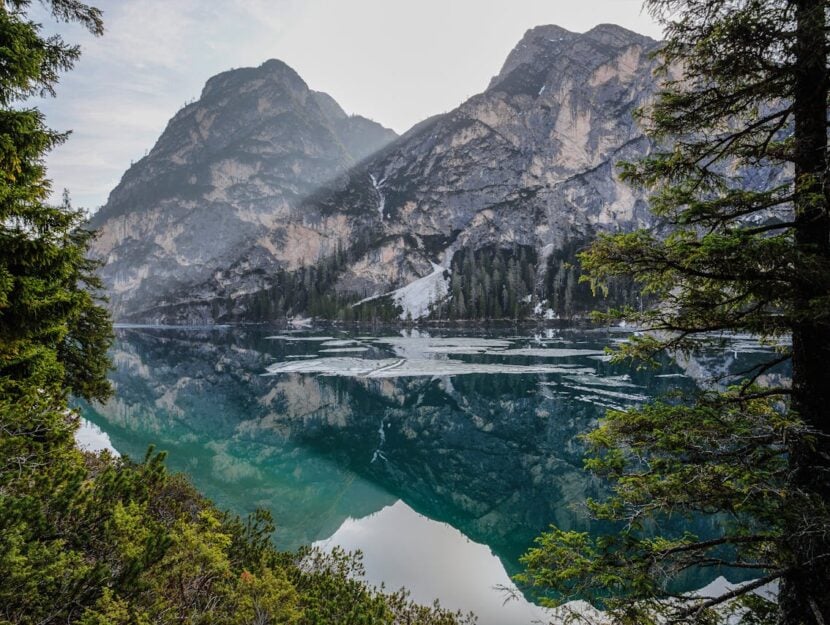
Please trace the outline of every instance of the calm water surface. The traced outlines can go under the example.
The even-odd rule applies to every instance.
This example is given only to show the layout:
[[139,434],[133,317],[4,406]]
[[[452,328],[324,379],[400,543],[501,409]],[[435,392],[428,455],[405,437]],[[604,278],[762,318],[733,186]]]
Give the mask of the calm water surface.
[[[525,625],[546,616],[530,596],[506,603],[497,586],[512,587],[510,577],[520,571],[519,557],[549,525],[600,532],[604,528],[589,524],[581,507],[587,497],[602,495],[603,486],[582,470],[583,447],[577,436],[593,427],[606,409],[636,405],[670,391],[693,392],[704,379],[733,367],[743,368],[765,350],[746,338],[734,337],[708,355],[656,371],[634,371],[608,363],[603,350],[626,337],[621,331],[563,329],[468,333],[436,331],[393,331],[372,335],[334,330],[273,333],[261,330],[121,328],[114,352],[116,397],[106,405],[84,408],[84,417],[105,434],[118,452],[140,459],[150,444],[169,452],[168,466],[188,474],[199,489],[220,506],[244,515],[259,507],[270,509],[278,524],[274,540],[285,550],[313,543],[363,550],[368,579],[391,587],[407,586],[418,601],[430,602],[437,597],[448,607],[475,611],[483,625]],[[681,582],[685,590],[701,587],[720,573],[692,574]],[[692,530],[706,534],[706,522],[699,521]]]

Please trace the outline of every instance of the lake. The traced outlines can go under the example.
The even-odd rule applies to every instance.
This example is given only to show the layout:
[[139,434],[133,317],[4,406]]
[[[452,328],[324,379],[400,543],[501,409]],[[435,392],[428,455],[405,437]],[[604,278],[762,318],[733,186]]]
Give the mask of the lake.
[[[270,510],[278,526],[274,538],[279,547],[290,550],[311,544],[363,550],[368,580],[394,588],[407,586],[416,600],[476,612],[482,625],[526,625],[547,616],[528,593],[506,603],[505,587],[517,591],[510,578],[522,569],[518,558],[549,525],[600,532],[607,528],[589,522],[582,507],[586,498],[602,496],[604,485],[582,470],[584,448],[579,435],[594,427],[607,409],[633,406],[672,391],[691,393],[714,374],[744,368],[769,350],[747,337],[733,336],[703,355],[655,370],[639,371],[609,363],[604,350],[627,338],[624,329],[512,328],[491,331],[427,330],[390,330],[371,334],[333,329],[292,331],[234,328],[133,328],[119,328],[113,353],[115,398],[105,405],[83,406],[84,439],[112,445],[118,452],[140,460],[150,444],[167,452],[170,469],[187,473],[198,488],[221,507],[244,515],[260,507]],[[680,591],[701,588],[721,573],[697,571],[678,581]],[[684,522],[702,536],[715,519]]]

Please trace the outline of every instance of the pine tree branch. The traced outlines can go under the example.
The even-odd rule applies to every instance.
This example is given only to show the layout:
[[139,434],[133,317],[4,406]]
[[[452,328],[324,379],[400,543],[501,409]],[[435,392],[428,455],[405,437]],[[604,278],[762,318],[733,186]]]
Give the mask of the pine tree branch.
[[724,226],[741,218],[773,207],[792,203],[795,195],[775,196],[771,194],[780,189],[776,189],[761,195],[771,195],[770,199],[764,203],[760,203],[744,209],[727,212],[723,212],[728,202],[740,199],[730,196],[706,203],[706,208],[709,212],[694,216],[685,216],[682,222],[676,222],[680,225],[689,225],[702,224],[712,221],[716,226]]
[[739,586],[728,592],[681,611],[678,615],[670,619],[668,623],[680,623],[685,619],[694,614],[699,614],[705,610],[722,604],[730,600],[744,595],[752,591],[762,587],[780,578],[787,573],[794,569],[784,569],[751,582]]
[[690,562],[677,570],[685,570],[694,567],[722,567],[738,569],[758,570],[779,571],[783,570],[774,563],[766,562],[750,562],[732,561],[716,558],[706,558]]
[[789,221],[787,222],[783,222],[773,223],[763,226],[747,229],[743,229],[739,231],[742,236],[751,236],[777,230],[791,229],[799,225],[793,221]]
[[745,391],[755,383],[759,377],[773,368],[788,361],[792,358],[791,350],[789,350],[777,358],[768,361],[754,366],[740,372],[733,374],[728,377],[743,377],[741,376],[752,374],[743,384],[741,391]]
[[768,542],[771,540],[769,536],[759,535],[753,535],[749,536],[728,536],[706,541],[702,541],[694,543],[671,548],[658,552],[660,556],[666,556],[704,549],[708,549],[713,547],[730,544],[730,545],[745,544],[764,542]]
[[787,108],[767,116],[755,122],[750,124],[740,131],[731,134],[717,141],[701,155],[695,159],[694,163],[700,165],[703,160],[711,156],[709,162],[701,166],[706,170],[721,159],[730,151],[737,141],[747,136],[772,121],[778,119],[779,123],[778,130],[784,124],[789,116],[792,112],[792,106]]

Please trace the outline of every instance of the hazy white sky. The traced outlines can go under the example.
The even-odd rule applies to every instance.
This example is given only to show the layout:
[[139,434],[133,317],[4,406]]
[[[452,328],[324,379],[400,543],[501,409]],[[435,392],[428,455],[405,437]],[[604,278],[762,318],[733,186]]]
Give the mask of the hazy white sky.
[[[41,103],[52,128],[74,131],[69,142],[50,155],[48,163],[55,190],[69,189],[75,205],[93,209],[102,204],[129,165],[150,149],[172,115],[186,102],[198,96],[207,78],[229,68],[258,65],[270,58],[279,58],[294,68],[313,89],[328,92],[350,113],[360,113],[400,132],[430,115],[450,110],[468,97],[482,90],[527,29],[542,24],[555,24],[580,33],[599,23],[615,23],[659,39],[660,29],[641,9],[641,0],[100,0],[87,0],[104,10],[106,34],[96,39],[76,27],[58,27],[68,41],[81,43],[84,54],[75,69],[63,77],[56,100]],[[47,31],[56,29],[44,14],[41,18]]]

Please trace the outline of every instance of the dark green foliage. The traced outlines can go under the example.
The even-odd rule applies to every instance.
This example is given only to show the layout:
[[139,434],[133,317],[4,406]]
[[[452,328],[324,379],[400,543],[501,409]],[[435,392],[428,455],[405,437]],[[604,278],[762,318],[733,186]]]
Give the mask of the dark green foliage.
[[[532,309],[526,297],[534,292],[536,262],[535,253],[531,248],[521,247],[514,250],[493,249],[489,248],[475,251],[464,249],[454,255],[451,270],[451,296],[447,302],[436,297],[432,318],[440,320],[449,319],[514,319],[527,317]],[[251,297],[249,307],[251,320],[262,321],[279,319],[296,315],[309,315],[344,321],[373,322],[390,322],[400,319],[401,310],[391,302],[391,298],[378,298],[365,301],[354,295],[340,296],[334,288],[334,284],[348,264],[361,256],[366,250],[353,248],[313,265],[290,272],[279,271],[273,279],[274,286]]]
[[588,286],[579,281],[580,272],[576,255],[588,242],[572,241],[548,255],[544,265],[540,264],[534,249],[527,246],[515,246],[511,248],[484,248],[477,250],[463,249],[456,252],[451,265],[449,301],[436,307],[432,318],[457,320],[466,319],[490,320],[530,318],[534,315],[534,301],[552,309],[558,318],[570,319],[583,315],[600,304],[639,305],[639,290],[631,280],[619,279],[613,281],[606,299],[597,297]]
[[600,308],[617,307],[627,307],[639,309],[643,306],[643,297],[637,284],[627,276],[619,276],[609,280],[607,296],[600,296],[579,278],[582,274],[577,254],[589,245],[590,241],[574,241],[554,251],[547,259],[544,280],[543,296],[559,318],[569,319]]
[[334,288],[335,273],[331,263],[324,261],[315,265],[303,267],[291,273],[281,269],[271,278],[273,285],[248,297],[241,304],[246,309],[245,316],[246,320],[261,322],[280,320],[294,316],[310,315],[336,319],[341,310],[348,308],[355,301],[354,297],[340,297]]
[[[587,502],[591,512],[596,519],[623,523],[624,531],[596,539],[586,533],[555,530],[543,536],[523,559],[527,569],[522,581],[540,587],[557,589],[561,598],[592,597],[623,623],[652,623],[664,619],[695,622],[720,622],[724,614],[701,607],[701,601],[668,601],[672,579],[689,568],[712,567],[724,572],[749,571],[768,582],[784,570],[779,554],[781,536],[793,518],[809,508],[819,519],[830,514],[825,501],[787,490],[786,439],[803,433],[803,424],[784,415],[761,391],[743,395],[740,387],[724,394],[708,393],[691,406],[684,403],[657,403],[638,410],[610,413],[600,427],[586,436],[590,454],[585,467],[614,484],[614,495],[606,500]],[[722,532],[719,536],[701,538],[688,533],[662,531],[677,516],[715,515]],[[749,599],[760,607],[769,607],[758,597]]]
[[[623,278],[611,280],[608,298],[598,297],[589,286],[580,282],[577,252],[587,245],[587,241],[574,241],[557,250],[541,266],[534,248],[528,246],[463,248],[454,254],[450,269],[450,292],[448,298],[436,297],[432,309],[431,320],[517,320],[534,317],[534,301],[551,307],[559,318],[573,318],[581,316],[600,305],[640,305],[639,287],[631,280]],[[400,320],[401,310],[387,297],[368,299],[373,293],[359,295],[338,293],[336,284],[350,264],[361,258],[371,247],[383,241],[366,232],[354,245],[314,264],[292,271],[280,270],[268,278],[272,286],[234,302],[228,301],[214,310],[215,319],[266,322],[307,315],[332,320],[363,322],[392,322]],[[425,245],[447,242],[443,236],[425,240]]]
[[[454,256],[451,264],[450,291],[451,295],[446,316],[451,319],[517,319],[529,316],[532,307],[528,298],[534,294],[536,279],[536,255],[533,248],[518,246],[511,249],[501,249],[485,248],[477,250],[465,249],[459,250]],[[438,310],[435,315],[441,318],[444,311]]]
[[[646,0],[645,5],[666,27],[667,40],[662,51],[665,89],[643,117],[653,135],[667,146],[641,162],[624,166],[625,178],[652,191],[652,211],[670,228],[667,237],[644,232],[601,237],[581,259],[592,287],[604,290],[612,279],[631,276],[657,304],[640,310],[628,306],[602,318],[623,318],[648,330],[622,347],[616,358],[650,361],[660,351],[691,353],[714,332],[747,332],[781,345],[775,358],[727,378],[732,388],[608,415],[604,424],[588,436],[594,455],[587,467],[612,481],[613,493],[608,500],[589,504],[596,517],[621,523],[621,533],[598,540],[553,528],[526,557],[527,582],[567,595],[580,594],[606,604],[617,623],[725,622],[728,612],[741,613],[743,622],[818,625],[830,622],[830,389],[830,195],[827,190],[828,2],[816,0]],[[671,579],[689,567],[717,567],[721,572],[751,571],[758,581],[708,599],[670,596]],[[699,514],[720,514],[722,534],[712,539],[666,533],[667,518]],[[780,584],[777,606],[750,592],[773,579]],[[791,382],[774,369],[791,362]]]
[[[24,17],[28,2],[15,1],[0,9],[0,106],[0,291],[0,374],[8,383],[5,390],[11,390],[11,381],[39,386],[44,392],[61,392],[65,389],[88,398],[104,398],[108,393],[106,351],[112,339],[106,314],[93,293],[98,284],[93,274],[95,266],[84,258],[90,234],[82,229],[84,214],[71,208],[67,200],[57,207],[46,202],[50,184],[45,178],[43,155],[66,138],[46,128],[40,111],[14,106],[30,95],[53,92],[58,72],[71,67],[78,55],[77,47],[67,45],[57,37],[43,38],[39,27]],[[80,3],[61,0],[47,3],[57,18],[83,23],[96,34],[101,32],[100,12]]]

